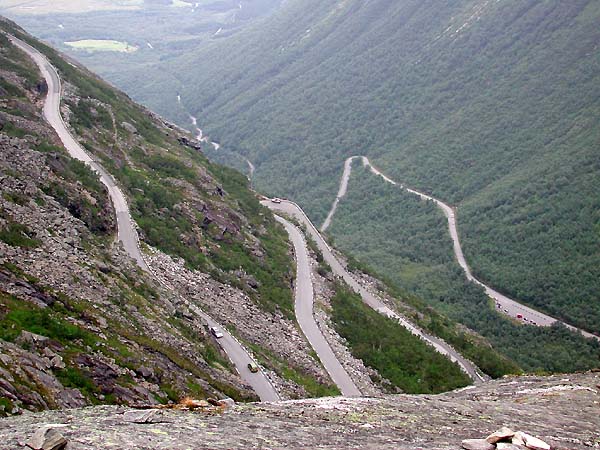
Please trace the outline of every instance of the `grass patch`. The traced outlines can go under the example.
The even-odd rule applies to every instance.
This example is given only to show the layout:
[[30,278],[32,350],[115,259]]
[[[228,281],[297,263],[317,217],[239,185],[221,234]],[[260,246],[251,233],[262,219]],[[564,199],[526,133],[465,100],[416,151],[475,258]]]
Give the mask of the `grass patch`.
[[136,46],[130,45],[126,42],[111,40],[102,40],[86,39],[88,40],[70,41],[64,42],[64,44],[69,46],[78,50],[83,50],[91,52],[104,52],[109,51],[109,52],[132,53],[136,52],[139,48]]
[[312,397],[316,397],[339,396],[341,393],[337,386],[333,385],[327,385],[319,383],[316,379],[309,375],[304,374],[293,368],[288,366],[283,366],[281,369],[281,376],[302,386]]
[[11,400],[5,397],[0,397],[0,417],[6,417],[12,410],[14,406]]
[[93,381],[80,370],[72,367],[65,367],[67,368],[55,371],[55,374],[58,380],[66,387],[77,388],[88,398],[92,398],[93,393],[97,392],[97,388]]
[[40,244],[39,240],[32,238],[32,233],[25,225],[15,222],[10,221],[4,228],[0,230],[0,240],[9,245],[14,247],[29,248],[37,248]]
[[24,194],[20,192],[9,192],[5,191],[2,195],[4,199],[11,202],[22,206],[27,204],[29,201],[29,197]]
[[10,122],[6,122],[3,127],[2,129],[2,133],[7,135],[11,137],[23,138],[25,136],[32,133],[30,131],[17,127],[12,123]]
[[175,178],[184,179],[191,183],[196,182],[198,175],[196,171],[191,167],[183,163],[181,159],[171,156],[155,154],[145,159],[145,163],[151,168],[160,176],[166,178],[170,177]]
[[80,340],[86,345],[93,346],[97,340],[94,335],[56,316],[56,314],[48,308],[42,309],[38,308],[27,302],[18,300],[12,296],[2,295],[0,298],[3,304],[0,316],[0,339],[13,343],[23,330],[50,338],[66,346],[72,346],[74,340]]
[[[319,383],[315,378],[300,371],[292,367],[285,361],[281,359],[268,350],[253,343],[245,342],[245,345],[251,348],[259,363],[274,370],[278,375],[286,379],[294,382],[303,387],[310,396],[315,397],[337,396],[341,394],[337,386],[328,384]],[[318,357],[315,359],[318,361]]]

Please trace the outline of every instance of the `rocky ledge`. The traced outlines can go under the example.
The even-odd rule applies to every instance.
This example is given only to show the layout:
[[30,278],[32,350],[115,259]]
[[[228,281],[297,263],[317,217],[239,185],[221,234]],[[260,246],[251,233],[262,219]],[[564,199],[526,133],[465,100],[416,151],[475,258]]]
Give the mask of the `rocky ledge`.
[[3,448],[24,448],[43,435],[57,442],[63,442],[55,432],[49,433],[48,428],[55,429],[67,443],[55,448],[76,449],[123,449],[275,448],[368,448],[421,449],[460,449],[466,439],[476,439],[487,436],[504,427],[523,431],[542,440],[554,449],[579,449],[600,448],[600,373],[545,377],[522,377],[508,378],[435,396],[398,395],[375,398],[348,399],[339,397],[254,404],[215,403],[191,410],[165,410],[137,411],[122,407],[106,406],[29,414],[0,420],[0,429]]

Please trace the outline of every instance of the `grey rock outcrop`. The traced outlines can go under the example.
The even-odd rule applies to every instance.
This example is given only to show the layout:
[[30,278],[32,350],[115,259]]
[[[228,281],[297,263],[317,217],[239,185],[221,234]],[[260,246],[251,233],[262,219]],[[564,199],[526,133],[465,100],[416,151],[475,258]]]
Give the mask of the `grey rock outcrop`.
[[17,448],[19,442],[24,442],[43,424],[62,424],[61,432],[69,441],[69,450],[104,449],[108,434],[115,448],[130,450],[142,448],[182,450],[190,448],[311,448],[334,449],[351,448],[409,450],[459,450],[463,439],[469,437],[484,437],[506,425],[513,429],[527,430],[556,450],[586,450],[597,448],[600,419],[598,413],[600,374],[590,373],[567,376],[541,377],[536,376],[508,378],[440,395],[396,395],[379,398],[327,398],[298,400],[261,404],[238,404],[219,413],[195,411],[160,410],[159,420],[151,424],[124,421],[125,416],[141,414],[128,408],[107,406],[61,411],[50,411],[0,420],[0,433],[7,448]]
[[496,431],[490,435],[486,438],[486,441],[492,444],[496,444],[498,442],[505,440],[511,439],[515,434],[515,432],[510,429],[506,427],[502,427],[501,429]]
[[67,441],[61,433],[54,428],[45,427],[38,430],[34,434],[27,442],[26,445],[33,450],[61,450],[67,445]]

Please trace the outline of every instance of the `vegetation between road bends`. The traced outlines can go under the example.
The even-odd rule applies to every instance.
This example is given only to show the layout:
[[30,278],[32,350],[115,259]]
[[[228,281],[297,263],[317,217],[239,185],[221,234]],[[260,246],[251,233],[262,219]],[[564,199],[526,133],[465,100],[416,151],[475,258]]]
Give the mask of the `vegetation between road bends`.
[[347,341],[352,354],[377,371],[404,393],[438,393],[469,385],[471,379],[455,364],[442,355],[434,351],[418,337],[413,335],[395,320],[386,317],[374,311],[362,302],[361,297],[338,283],[335,296],[331,299],[332,311],[332,321],[337,332]]

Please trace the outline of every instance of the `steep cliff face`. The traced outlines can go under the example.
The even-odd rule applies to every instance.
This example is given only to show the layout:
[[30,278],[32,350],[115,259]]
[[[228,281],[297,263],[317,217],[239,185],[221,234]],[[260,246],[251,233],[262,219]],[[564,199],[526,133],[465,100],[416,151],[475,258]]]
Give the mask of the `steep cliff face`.
[[[107,435],[113,447],[125,450],[144,448],[188,449],[193,448],[367,448],[411,450],[418,449],[460,449],[463,439],[483,439],[503,426],[540,438],[555,449],[587,449],[599,447],[600,417],[598,413],[600,378],[597,373],[563,376],[510,378],[494,381],[477,387],[434,396],[416,396],[404,395],[357,399],[329,398],[260,404],[239,405],[225,410],[207,406],[193,411],[133,411],[120,407],[99,407],[75,410],[48,412],[6,419],[0,422],[0,434],[6,437],[5,444],[11,448],[29,441],[36,431],[50,425],[67,440],[70,449],[103,449],[107,447]],[[480,444],[479,448],[496,448]]]

